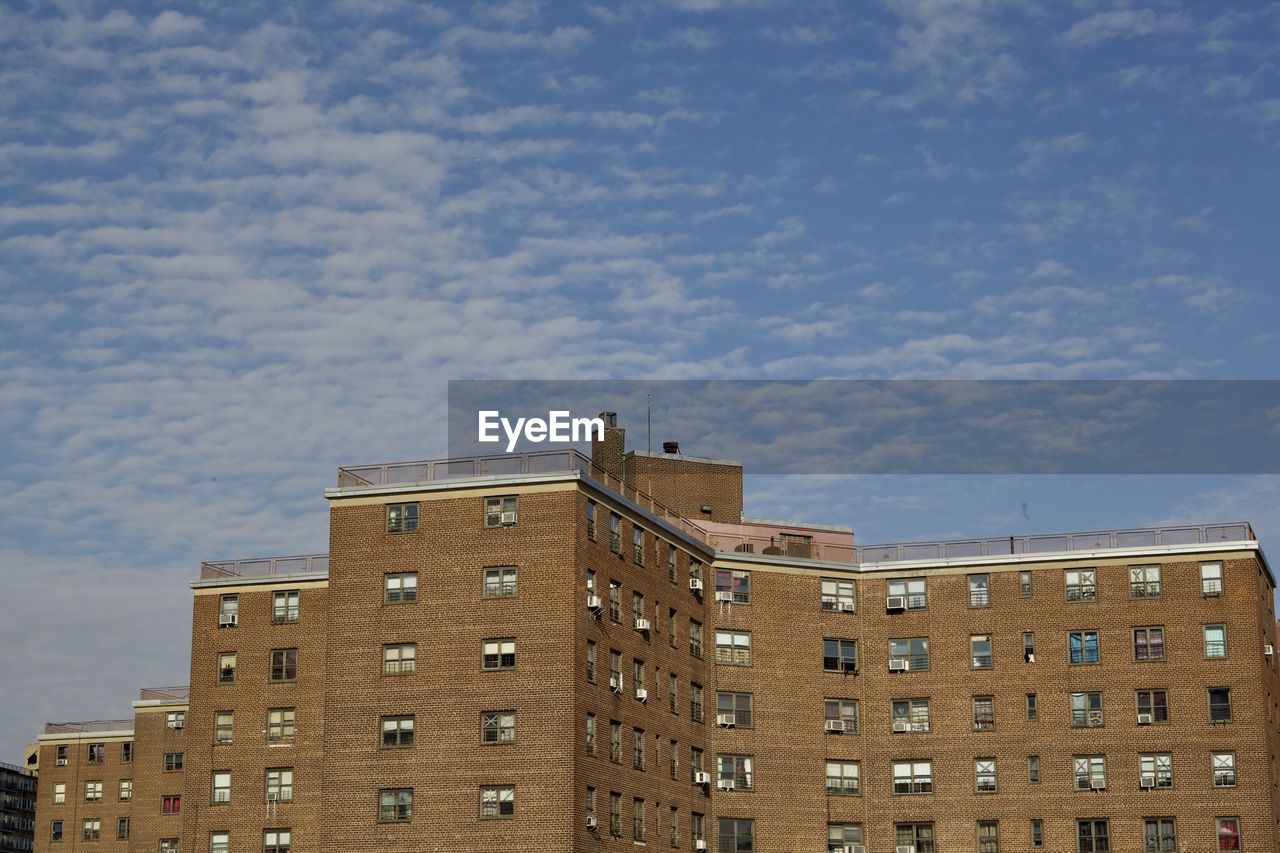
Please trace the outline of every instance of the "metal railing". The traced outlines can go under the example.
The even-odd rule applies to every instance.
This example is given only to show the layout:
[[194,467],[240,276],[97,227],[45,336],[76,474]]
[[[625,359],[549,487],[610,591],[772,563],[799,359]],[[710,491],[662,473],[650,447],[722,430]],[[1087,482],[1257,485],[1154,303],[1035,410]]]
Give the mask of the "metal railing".
[[851,544],[808,542],[797,542],[778,535],[766,536],[754,536],[743,534],[714,532],[705,534],[704,538],[716,551],[754,554],[768,556],[780,556],[793,559],[820,560],[831,562],[852,563],[856,561],[856,548]]
[[1255,541],[1256,536],[1246,521],[1222,524],[1108,530],[1071,533],[925,542],[912,542],[857,546],[855,562],[865,564],[902,561],[1014,555],[1176,545],[1211,544],[1217,542]]
[[190,687],[186,685],[181,686],[150,688],[141,688],[139,696],[140,701],[157,700],[183,702],[189,700]]
[[133,730],[134,721],[130,719],[116,719],[114,720],[100,720],[76,722],[46,722],[44,726],[44,734],[76,734],[128,730]]
[[215,562],[203,562],[201,566],[200,579],[204,580],[234,577],[256,577],[293,574],[328,574],[328,554],[313,555],[244,559]]

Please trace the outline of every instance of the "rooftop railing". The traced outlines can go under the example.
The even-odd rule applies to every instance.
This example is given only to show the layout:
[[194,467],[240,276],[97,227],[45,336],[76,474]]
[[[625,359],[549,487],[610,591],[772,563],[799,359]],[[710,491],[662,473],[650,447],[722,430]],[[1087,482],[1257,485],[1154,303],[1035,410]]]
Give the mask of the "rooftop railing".
[[128,730],[132,730],[134,723],[132,719],[117,719],[115,720],[100,720],[76,722],[47,722],[44,727],[44,734],[76,734]]
[[807,542],[797,541],[779,536],[754,536],[732,533],[709,533],[704,538],[716,550],[722,552],[748,553],[769,556],[781,556],[787,558],[849,563],[855,562],[855,547],[850,544]]
[[139,697],[139,701],[150,701],[154,700],[184,702],[189,699],[190,687],[186,685],[182,686],[149,688],[141,688]]
[[1204,544],[1223,542],[1257,541],[1251,526],[1245,522],[1220,524],[1110,530],[1057,534],[999,537],[959,540],[899,543],[857,546],[855,563],[870,564],[902,561],[1005,556],[1043,553]]
[[208,580],[241,577],[257,577],[296,574],[326,574],[328,570],[328,554],[323,554],[312,555],[245,559],[215,562],[205,562],[201,563],[200,580]]

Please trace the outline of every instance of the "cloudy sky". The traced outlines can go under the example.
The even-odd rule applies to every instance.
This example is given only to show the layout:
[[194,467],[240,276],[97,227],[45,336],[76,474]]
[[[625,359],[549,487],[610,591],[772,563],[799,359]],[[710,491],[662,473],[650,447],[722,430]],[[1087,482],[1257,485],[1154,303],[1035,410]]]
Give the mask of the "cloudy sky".
[[[327,533],[323,493],[338,465],[424,457],[443,450],[447,378],[1272,378],[1280,353],[1274,277],[1280,126],[1280,6],[1265,2],[954,0],[649,0],[465,3],[408,2],[113,4],[16,2],[0,7],[0,634],[0,759],[13,760],[43,720],[124,715],[137,687],[186,681],[190,580],[202,559],[324,551]],[[757,478],[747,504],[751,514],[853,524],[862,541],[1249,518],[1264,536],[1280,529],[1280,491],[1272,477]]]

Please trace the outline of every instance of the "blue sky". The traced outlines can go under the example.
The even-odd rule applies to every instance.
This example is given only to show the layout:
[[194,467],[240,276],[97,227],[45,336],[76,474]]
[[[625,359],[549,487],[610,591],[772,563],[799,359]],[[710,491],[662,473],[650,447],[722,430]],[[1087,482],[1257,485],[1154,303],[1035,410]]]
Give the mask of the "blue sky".
[[[123,714],[134,688],[186,679],[190,579],[201,559],[325,550],[323,489],[339,464],[428,457],[444,449],[447,378],[1273,378],[1280,348],[1273,280],[1280,131],[1280,5],[1259,3],[960,0],[419,3],[104,5],[66,1],[0,8],[0,631],[7,647],[0,712],[0,757],[12,757],[43,719]],[[1280,531],[1280,489],[1273,478],[757,478],[748,512],[854,525],[862,541],[1240,518]]]

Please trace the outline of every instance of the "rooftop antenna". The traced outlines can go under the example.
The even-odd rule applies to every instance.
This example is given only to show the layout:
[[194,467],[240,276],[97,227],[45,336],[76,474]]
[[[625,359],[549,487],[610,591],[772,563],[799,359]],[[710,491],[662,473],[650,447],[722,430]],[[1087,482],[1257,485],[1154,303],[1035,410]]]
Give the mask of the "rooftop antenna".
[[651,393],[647,393],[646,398],[647,410],[646,415],[647,437],[647,450],[650,456],[652,453],[651,417]]

